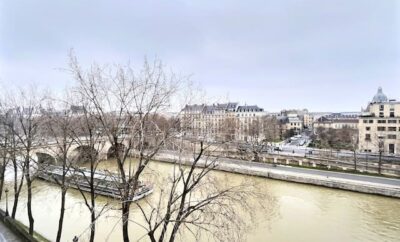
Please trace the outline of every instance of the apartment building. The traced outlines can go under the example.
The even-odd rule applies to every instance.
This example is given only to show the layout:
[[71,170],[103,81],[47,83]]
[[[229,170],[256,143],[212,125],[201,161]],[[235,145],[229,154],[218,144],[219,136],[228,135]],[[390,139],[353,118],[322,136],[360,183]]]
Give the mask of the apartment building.
[[265,115],[264,110],[256,105],[243,105],[241,106],[237,103],[216,103],[218,104],[208,105],[203,104],[199,105],[186,105],[180,115],[181,123],[181,127],[184,131],[184,135],[188,137],[198,138],[206,140],[236,140],[247,141],[250,135],[249,131],[252,126],[260,123],[259,119]]
[[361,114],[361,112],[345,112],[341,113],[333,113],[326,115],[322,116],[315,121],[314,124],[314,129],[316,129],[320,127],[329,129],[330,128],[335,129],[350,128],[354,129],[358,129],[359,117]]
[[256,105],[246,105],[242,106],[238,106],[235,112],[236,117],[238,125],[238,131],[236,136],[236,140],[245,141],[251,140],[252,136],[257,136],[260,140],[262,137],[262,118],[265,114],[264,110]]
[[393,99],[388,99],[386,95],[383,93],[382,88],[379,88],[376,94],[363,112],[359,119],[359,150],[367,152],[377,152],[381,151],[386,154],[400,154],[400,102]]

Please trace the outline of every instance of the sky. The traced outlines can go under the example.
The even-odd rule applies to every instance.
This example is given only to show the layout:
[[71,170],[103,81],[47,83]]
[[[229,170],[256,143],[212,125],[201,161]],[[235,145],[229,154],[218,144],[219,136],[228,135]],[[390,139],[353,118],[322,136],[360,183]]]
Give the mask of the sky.
[[204,89],[211,100],[237,101],[243,104],[256,104],[268,111],[296,108],[306,108],[312,111],[358,111],[370,101],[380,85],[390,98],[400,99],[400,0],[291,0],[201,1],[185,0],[143,1],[67,0],[63,1],[45,0],[29,1],[5,0],[0,2],[0,82],[4,85],[28,85],[32,83],[60,91],[73,83],[73,78],[62,69],[68,66],[68,53],[72,48],[83,66],[89,66],[91,62],[106,63],[131,63],[139,68],[145,57],[161,59],[166,67],[181,75],[187,75]]

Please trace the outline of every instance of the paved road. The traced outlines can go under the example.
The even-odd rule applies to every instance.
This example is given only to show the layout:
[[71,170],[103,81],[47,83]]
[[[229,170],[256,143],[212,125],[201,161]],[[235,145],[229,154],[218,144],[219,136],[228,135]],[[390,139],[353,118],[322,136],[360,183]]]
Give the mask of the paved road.
[[255,167],[263,168],[267,168],[273,170],[292,172],[300,174],[305,174],[318,175],[326,177],[346,179],[355,181],[375,183],[379,184],[388,185],[400,186],[400,179],[391,178],[379,177],[364,175],[344,173],[328,171],[319,170],[303,168],[296,167],[292,167],[279,165],[275,167],[271,164],[259,163],[225,158],[221,158],[219,162],[228,162],[232,164],[241,165],[249,165]]
[[1,220],[0,222],[0,242],[22,242],[22,240],[17,237],[8,227],[7,228]]
[[[308,157],[318,158],[322,155],[330,154],[331,152],[328,150],[324,150],[313,148],[301,146],[288,145],[280,146],[281,151],[272,151],[272,153],[279,154],[297,156],[302,156],[306,155]],[[350,151],[339,151],[332,150],[332,154],[332,158],[349,158],[353,159],[354,154]],[[367,155],[369,161],[379,161],[379,155],[374,153],[359,153],[358,151],[357,156],[358,159],[366,159]],[[397,163],[400,163],[400,156],[394,156],[382,155],[382,161]],[[312,155],[309,154],[310,151],[312,151]]]
[[[293,167],[281,165],[277,165],[276,167],[271,164],[253,162],[240,160],[236,159],[226,158],[219,158],[219,163],[231,163],[229,164],[248,166],[267,169],[280,171],[291,172],[295,173],[299,175],[303,174],[306,175],[315,175],[332,178],[336,178],[345,179],[353,181],[374,183],[380,185],[385,185],[396,186],[400,188],[400,179],[392,178],[379,177],[364,175],[345,173],[329,171],[310,169],[297,167]],[[171,158],[174,157],[178,157],[176,153],[171,151],[164,151],[159,155]]]

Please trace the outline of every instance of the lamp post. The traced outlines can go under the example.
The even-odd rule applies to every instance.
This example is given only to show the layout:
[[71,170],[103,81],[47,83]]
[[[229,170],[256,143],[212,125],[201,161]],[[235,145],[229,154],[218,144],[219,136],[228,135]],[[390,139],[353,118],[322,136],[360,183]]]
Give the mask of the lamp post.
[[[366,154],[366,158],[365,161],[366,159],[365,166],[366,171],[368,174],[368,152],[367,150],[365,153]],[[367,140],[366,145],[368,151],[368,149],[368,144],[369,144]]]
[[8,193],[9,191],[7,187],[6,187],[5,191],[6,197],[6,211],[5,215],[8,216],[9,216],[8,207]]
[[382,158],[382,154],[384,150],[384,144],[383,137],[379,137],[378,139],[379,139],[378,143],[379,153],[379,158],[378,169],[378,173],[381,174]]

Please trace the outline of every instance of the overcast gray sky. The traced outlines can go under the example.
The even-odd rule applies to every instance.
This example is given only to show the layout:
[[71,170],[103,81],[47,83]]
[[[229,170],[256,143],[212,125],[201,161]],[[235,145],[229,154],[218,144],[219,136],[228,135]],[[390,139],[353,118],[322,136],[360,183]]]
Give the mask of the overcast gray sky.
[[58,68],[66,67],[68,50],[72,47],[83,64],[88,64],[95,60],[101,63],[126,63],[129,59],[134,65],[143,62],[144,55],[150,58],[157,56],[169,67],[179,73],[192,74],[192,81],[200,83],[211,97],[222,98],[259,105],[270,111],[276,111],[286,108],[307,108],[312,111],[357,111],[370,100],[380,85],[389,97],[400,99],[400,0],[313,0],[210,1],[178,0],[160,1],[89,1],[67,0],[63,1],[45,0],[30,1],[6,0],[0,3],[0,82],[22,85],[33,82],[60,90],[73,80]]

